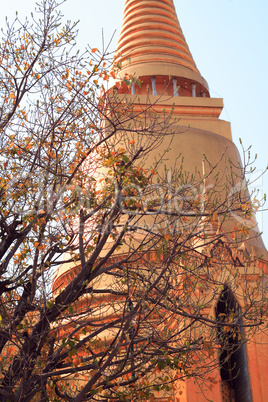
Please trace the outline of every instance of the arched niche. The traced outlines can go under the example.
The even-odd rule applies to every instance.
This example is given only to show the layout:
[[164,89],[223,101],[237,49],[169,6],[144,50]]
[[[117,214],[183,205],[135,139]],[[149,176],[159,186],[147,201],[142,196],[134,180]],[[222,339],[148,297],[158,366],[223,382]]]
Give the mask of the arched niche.
[[[231,289],[226,285],[224,285],[215,308],[216,319],[221,323],[217,328],[217,335],[220,347],[219,358],[221,385],[222,402],[252,402],[248,369],[246,349],[244,341],[244,334],[243,327],[239,326],[242,324],[241,309]],[[237,322],[237,326],[231,327],[226,324]]]

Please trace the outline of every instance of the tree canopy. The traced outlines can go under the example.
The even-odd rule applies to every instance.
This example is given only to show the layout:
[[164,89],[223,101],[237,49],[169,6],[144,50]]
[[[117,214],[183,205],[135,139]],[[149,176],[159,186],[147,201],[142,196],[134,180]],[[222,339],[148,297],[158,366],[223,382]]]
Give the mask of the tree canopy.
[[[42,0],[36,13],[27,21],[21,22],[18,18],[4,30],[0,51],[0,125],[1,139],[0,162],[0,235],[0,349],[1,359],[0,392],[2,401],[85,401],[146,401],[156,394],[173,394],[178,380],[192,377],[213,382],[212,369],[219,364],[220,350],[234,352],[258,328],[262,328],[265,291],[261,281],[250,282],[247,272],[254,262],[240,246],[253,234],[256,203],[251,202],[244,186],[237,188],[237,181],[244,183],[245,167],[235,166],[223,157],[219,164],[226,164],[225,186],[217,172],[218,165],[211,165],[204,155],[205,172],[184,172],[182,155],[168,170],[168,149],[162,147],[163,136],[169,132],[171,145],[174,122],[171,114],[157,115],[152,103],[138,113],[126,97],[119,98],[117,94],[117,72],[121,66],[111,66],[112,54],[92,48],[81,54],[75,52],[76,24],[63,24],[57,0]],[[148,167],[147,156],[155,150],[159,157]],[[130,87],[133,77],[126,77],[119,85]],[[219,299],[218,309],[212,314],[212,303]],[[240,217],[237,225],[231,224],[234,213]]]

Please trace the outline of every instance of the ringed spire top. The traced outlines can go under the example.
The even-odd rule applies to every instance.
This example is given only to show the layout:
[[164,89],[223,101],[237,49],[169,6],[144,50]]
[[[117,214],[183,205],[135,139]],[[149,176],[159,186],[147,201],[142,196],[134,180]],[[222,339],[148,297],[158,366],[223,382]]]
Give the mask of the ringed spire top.
[[142,76],[171,76],[175,78],[182,78],[192,81],[200,86],[200,92],[204,91],[209,96],[207,83],[201,75],[197,68],[183,34],[177,17],[174,5],[173,0],[126,0],[125,3],[123,23],[117,47],[115,58],[115,63],[121,63],[122,67],[122,74],[129,74],[141,77]]

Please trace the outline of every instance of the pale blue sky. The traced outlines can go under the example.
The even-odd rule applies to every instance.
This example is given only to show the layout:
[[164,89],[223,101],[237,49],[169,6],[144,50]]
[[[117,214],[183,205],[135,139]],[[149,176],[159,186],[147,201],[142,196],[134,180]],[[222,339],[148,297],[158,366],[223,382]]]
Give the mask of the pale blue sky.
[[[240,136],[245,146],[252,145],[252,154],[258,153],[258,160],[257,167],[258,171],[264,169],[268,163],[268,57],[268,0],[174,0],[179,21],[194,59],[201,73],[208,83],[212,97],[223,97],[225,107],[221,118],[230,121],[232,126],[233,139],[240,151],[239,140]],[[80,20],[79,28],[78,43],[81,49],[88,44],[92,47],[101,47],[102,27],[107,43],[116,29],[116,33],[112,48],[116,47],[116,41],[120,32],[123,14],[124,0],[67,0],[62,9],[66,19]],[[9,0],[1,4],[0,26],[3,26],[5,15],[12,21],[16,10],[23,16],[33,10],[36,0]],[[264,218],[260,213],[258,217],[260,229],[264,231],[264,240],[268,247],[268,212]],[[268,192],[268,174],[264,180],[259,180],[256,184],[260,191]]]

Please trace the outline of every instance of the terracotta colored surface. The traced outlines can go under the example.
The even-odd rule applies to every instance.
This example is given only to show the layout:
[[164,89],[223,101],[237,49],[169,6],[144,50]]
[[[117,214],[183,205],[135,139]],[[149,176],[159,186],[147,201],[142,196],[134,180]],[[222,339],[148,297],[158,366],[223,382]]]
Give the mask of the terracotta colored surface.
[[[225,160],[230,158],[236,166],[241,163],[239,154],[232,140],[230,124],[219,119],[223,106],[222,99],[209,99],[208,85],[200,74],[194,61],[180,27],[172,0],[126,0],[123,25],[118,44],[115,63],[122,63],[121,75],[130,74],[140,78],[141,85],[134,84],[132,89],[123,82],[117,84],[118,99],[126,97],[134,105],[133,110],[138,113],[150,102],[156,112],[160,114],[164,108],[167,112],[174,106],[174,117],[181,120],[170,128],[174,136],[167,158],[173,162],[180,153],[184,156],[184,168],[188,171],[200,171],[204,153],[212,165],[217,164],[224,154],[223,162],[218,166],[224,175],[226,168]],[[268,370],[268,341],[259,332],[247,346],[247,354],[251,389],[253,402],[265,402],[268,398],[268,382],[266,378]],[[183,383],[177,395],[171,400],[178,402],[203,402],[209,399],[215,402],[222,402],[221,390],[219,382],[210,387],[206,386],[201,387],[192,380]],[[248,280],[252,283],[260,280],[262,270],[267,272],[268,255],[263,244],[261,237],[251,239],[247,245],[248,252],[261,258],[258,267],[252,267]],[[68,282],[80,267],[73,268],[65,263],[58,271],[54,284],[54,291]],[[179,96],[173,96],[172,78],[177,80]],[[148,166],[153,163],[154,159],[158,154],[158,148],[148,156]],[[152,95],[151,77],[154,76],[158,95]],[[163,149],[171,142],[168,132],[163,140]],[[196,97],[192,96],[191,83],[196,84]],[[215,371],[215,375],[219,380],[219,372]],[[212,303],[211,309],[212,313],[214,308]]]
[[[180,118],[180,124],[177,128],[169,157],[172,161],[180,152],[184,156],[185,168],[192,172],[196,166],[199,170],[203,152],[212,163],[217,163],[223,152],[235,163],[239,163],[240,157],[233,143],[229,123],[219,119],[223,104],[222,99],[207,99],[200,96],[209,96],[207,84],[200,74],[193,59],[177,19],[175,8],[172,0],[126,0],[125,5],[123,24],[117,48],[117,56],[116,61],[122,63],[122,76],[127,73],[141,78],[141,87],[134,86],[135,93],[131,95],[137,112],[144,102],[148,103],[148,94],[156,112],[161,114],[162,109],[168,110],[174,104],[173,116]],[[265,377],[268,370],[268,340],[259,332],[247,346],[247,354],[252,398],[253,402],[263,402],[267,400],[268,390],[268,382]],[[210,388],[204,386],[200,387],[192,379],[184,383],[183,392],[175,396],[173,401],[182,402],[202,402],[209,399],[215,402],[221,402],[223,399],[219,382]],[[267,266],[268,256],[261,237],[250,240],[248,247],[249,252],[262,257],[260,264],[260,271],[265,270]],[[175,76],[178,87],[178,96],[172,96],[172,80]],[[156,89],[158,95],[152,95],[151,77],[155,78]],[[130,89],[123,85],[119,90],[119,94],[130,93]],[[196,98],[192,98],[191,83],[196,83]],[[260,278],[258,273],[247,278],[251,282]],[[182,126],[189,126],[185,131]],[[219,372],[214,374],[219,378]],[[149,155],[151,159],[156,155]]]

